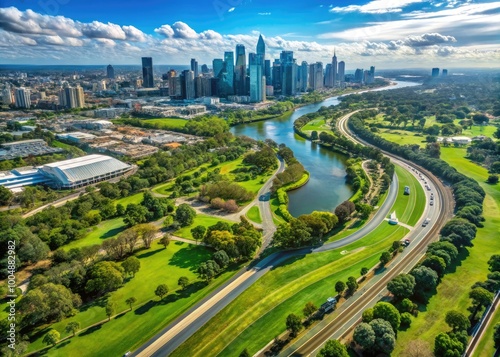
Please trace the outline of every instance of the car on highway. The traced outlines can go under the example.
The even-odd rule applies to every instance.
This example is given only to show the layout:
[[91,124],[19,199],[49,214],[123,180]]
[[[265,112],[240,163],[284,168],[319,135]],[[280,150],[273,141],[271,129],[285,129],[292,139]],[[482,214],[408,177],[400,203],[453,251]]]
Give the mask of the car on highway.
[[434,205],[434,201],[432,199],[430,202],[430,206],[433,206]]
[[426,227],[431,220],[430,218],[426,218],[422,224],[422,227]]
[[406,247],[409,245],[410,245],[411,242],[410,239],[404,239],[404,241],[402,243],[403,246]]
[[259,200],[262,201],[269,201],[270,199],[271,193],[269,192],[265,194],[259,196]]

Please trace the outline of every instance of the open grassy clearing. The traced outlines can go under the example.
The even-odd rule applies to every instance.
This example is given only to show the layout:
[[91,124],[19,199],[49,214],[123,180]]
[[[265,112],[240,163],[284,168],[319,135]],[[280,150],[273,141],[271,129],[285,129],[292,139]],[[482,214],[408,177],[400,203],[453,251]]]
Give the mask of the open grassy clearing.
[[[133,311],[126,313],[74,338],[50,350],[49,356],[117,356],[122,355],[127,351],[138,347],[181,313],[185,311],[197,301],[226,280],[236,272],[236,270],[225,273],[207,286],[204,282],[198,281],[195,272],[196,267],[211,256],[211,252],[206,248],[199,246],[194,246],[179,242],[173,242],[166,249],[154,243],[150,250],[137,252],[135,255],[141,260],[141,269],[136,275],[120,289],[110,294],[110,300],[117,304],[117,313],[128,309],[125,300],[133,295],[138,301],[135,305]],[[54,324],[49,328],[54,328],[60,332],[62,337],[67,336],[64,327],[71,321],[79,321],[83,328],[106,318],[103,307],[94,305],[84,309],[74,317]],[[169,294],[160,303],[154,294],[155,287],[161,283],[165,283],[169,288]],[[180,290],[177,281],[180,276],[187,276],[192,283],[185,291]],[[44,329],[30,347],[30,351],[44,347],[41,340],[48,329]],[[131,331],[130,326],[134,327]]]
[[250,208],[246,215],[248,219],[256,223],[262,224],[262,219],[260,213],[259,207],[256,205]]
[[425,136],[421,135],[417,136],[418,133],[409,131],[402,130],[396,129],[398,130],[392,129],[381,129],[377,134],[385,139],[396,143],[400,145],[410,145],[415,144],[421,147],[426,147],[426,141]]
[[73,241],[68,244],[63,246],[62,248],[67,251],[73,248],[80,248],[86,246],[90,246],[96,244],[102,244],[103,240],[114,237],[121,232],[127,228],[123,221],[123,217],[118,217],[113,219],[103,221],[96,226],[88,228],[90,233],[84,237],[75,241]]
[[228,223],[231,225],[236,222],[229,221],[222,218],[214,217],[201,214],[197,214],[192,225],[182,228],[174,232],[173,234],[182,238],[194,240],[190,230],[196,226],[201,225],[207,227],[214,225],[218,222],[221,221]]
[[456,266],[451,268],[451,273],[445,275],[437,290],[437,294],[430,299],[427,306],[422,307],[418,318],[414,319],[411,328],[398,334],[397,345],[393,355],[398,355],[407,343],[417,336],[433,345],[435,336],[441,332],[450,330],[444,321],[446,312],[453,309],[468,314],[467,308],[471,303],[469,297],[470,288],[476,282],[485,280],[488,273],[487,260],[496,252],[500,251],[500,201],[500,185],[490,185],[485,182],[488,176],[487,170],[465,158],[466,150],[462,148],[450,148],[441,148],[441,158],[464,174],[476,180],[483,188],[487,194],[483,205],[485,221],[484,228],[478,229],[477,235],[473,242],[474,247],[461,251],[462,257],[467,257]]
[[120,204],[124,206],[126,208],[128,204],[139,204],[143,199],[144,194],[143,192],[139,192],[139,193],[126,197],[114,201],[115,205]]
[[[392,241],[401,239],[408,231],[403,227],[390,225],[382,223],[385,233],[374,231],[361,240],[346,247],[322,253],[293,258],[273,270],[260,279],[218,314],[178,349],[171,356],[196,356],[215,355],[227,348],[228,353],[234,355],[234,351],[247,347],[251,353],[255,353],[274,337],[285,330],[285,317],[292,312],[300,313],[306,302],[312,300],[318,303],[335,294],[333,287],[336,280],[350,275],[359,276],[359,271],[362,266],[372,266],[379,259],[381,252],[387,249]],[[241,333],[245,333],[245,342],[235,340]],[[342,250],[349,250],[347,254],[341,255]]]
[[148,123],[158,125],[158,128],[163,129],[179,129],[184,127],[188,121],[189,120],[177,118],[157,118],[155,119],[148,119],[142,120],[146,123]]
[[331,130],[330,126],[326,124],[326,118],[322,117],[321,117],[311,121],[301,128],[301,131],[308,133],[309,133],[313,131],[317,131],[319,135],[319,133],[324,131],[327,132],[331,132]]
[[[395,211],[400,222],[414,226],[421,217],[425,206],[425,192],[416,178],[406,170],[396,165],[396,170],[399,180],[398,197],[391,211],[391,212]],[[410,195],[404,195],[404,190],[405,186],[410,186]]]

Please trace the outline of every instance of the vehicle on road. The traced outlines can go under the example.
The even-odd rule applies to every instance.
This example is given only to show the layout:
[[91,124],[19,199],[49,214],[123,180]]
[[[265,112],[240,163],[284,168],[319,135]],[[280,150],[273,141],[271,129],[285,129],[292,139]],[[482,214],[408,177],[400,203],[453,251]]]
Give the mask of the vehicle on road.
[[404,194],[406,195],[410,195],[410,188],[409,186],[405,186],[404,190]]
[[330,297],[329,297],[326,302],[321,305],[319,309],[319,313],[322,315],[323,315],[328,312],[334,310],[337,302],[336,298]]
[[409,245],[410,245],[411,242],[410,239],[404,239],[402,243],[402,246],[407,247]]
[[430,218],[426,218],[423,223],[422,226],[422,227],[426,227],[431,220]]

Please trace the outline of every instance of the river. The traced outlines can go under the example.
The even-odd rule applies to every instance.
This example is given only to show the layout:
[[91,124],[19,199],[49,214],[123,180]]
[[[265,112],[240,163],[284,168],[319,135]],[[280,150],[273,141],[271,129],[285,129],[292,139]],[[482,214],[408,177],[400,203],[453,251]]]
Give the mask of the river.
[[[295,110],[292,114],[283,118],[238,125],[230,129],[234,135],[244,135],[259,140],[271,139],[279,144],[283,143],[293,151],[296,157],[310,174],[310,180],[306,185],[299,189],[289,192],[289,210],[292,215],[297,217],[303,214],[308,214],[315,210],[333,212],[336,206],[351,197],[353,193],[352,189],[345,181],[345,168],[346,156],[332,151],[310,142],[295,134],[293,127],[294,121],[303,115],[317,111],[323,106],[339,105],[339,97],[331,97],[321,102],[304,106]],[[394,86],[374,89],[370,91],[386,90],[419,85],[421,83],[409,82],[396,82]]]

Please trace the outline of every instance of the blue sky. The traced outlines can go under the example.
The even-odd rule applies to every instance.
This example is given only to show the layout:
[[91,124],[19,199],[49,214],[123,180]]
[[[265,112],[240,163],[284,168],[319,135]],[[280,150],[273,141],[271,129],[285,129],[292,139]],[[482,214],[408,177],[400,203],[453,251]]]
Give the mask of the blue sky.
[[141,55],[151,55],[157,64],[187,64],[191,57],[196,57],[200,63],[207,63],[241,43],[248,47],[247,52],[254,50],[259,33],[264,34],[270,58],[276,58],[282,50],[293,50],[298,61],[330,61],[334,50],[349,66],[366,67],[373,64],[380,68],[437,66],[444,61],[450,67],[498,67],[500,63],[500,1],[444,0],[400,0],[338,1],[332,2],[299,0],[295,1],[231,0],[185,1],[157,0],[130,1],[60,0],[0,0],[0,63],[53,64],[137,64]]

